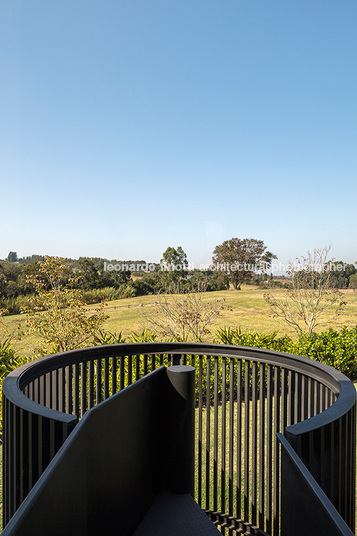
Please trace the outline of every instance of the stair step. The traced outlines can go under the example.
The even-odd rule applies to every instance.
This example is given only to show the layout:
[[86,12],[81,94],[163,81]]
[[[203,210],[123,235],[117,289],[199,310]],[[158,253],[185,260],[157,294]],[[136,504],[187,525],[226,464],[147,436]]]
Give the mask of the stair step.
[[222,536],[218,530],[203,511],[189,494],[179,495],[166,491],[159,494],[156,500],[136,530],[133,536]]

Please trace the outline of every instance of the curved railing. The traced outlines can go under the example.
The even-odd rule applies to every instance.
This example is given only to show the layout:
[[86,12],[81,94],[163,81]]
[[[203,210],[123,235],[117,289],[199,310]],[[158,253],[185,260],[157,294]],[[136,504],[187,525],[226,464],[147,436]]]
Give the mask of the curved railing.
[[344,375],[320,363],[304,358],[268,350],[234,346],[182,343],[142,343],[112,345],[75,350],[38,359],[15,370],[4,380],[4,523],[7,523],[84,413],[89,409],[162,365],[189,364],[196,368],[196,442],[195,499],[224,533],[226,529],[232,534],[241,530],[255,534],[280,535],[281,468],[278,432],[284,434],[314,478],[349,526],[354,528],[355,466],[355,388]]

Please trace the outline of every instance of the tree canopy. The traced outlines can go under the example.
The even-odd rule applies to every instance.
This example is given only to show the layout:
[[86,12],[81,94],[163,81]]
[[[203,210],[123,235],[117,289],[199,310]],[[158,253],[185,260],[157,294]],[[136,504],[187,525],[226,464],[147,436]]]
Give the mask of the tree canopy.
[[187,270],[188,266],[187,256],[182,247],[178,245],[177,249],[171,246],[169,246],[163,254],[163,259],[161,259],[161,263],[163,263],[168,269],[172,270],[183,271]]
[[161,265],[163,269],[163,280],[167,290],[172,291],[178,292],[180,290],[176,287],[181,283],[179,282],[187,277],[188,263],[187,256],[182,247],[180,245],[176,248],[169,246],[165,251],[161,260]]
[[227,274],[235,289],[239,290],[243,281],[252,278],[255,273],[261,273],[266,271],[271,265],[273,259],[277,258],[275,254],[269,252],[264,244],[264,241],[250,238],[241,239],[237,238],[232,238],[229,240],[224,241],[221,245],[217,245],[214,250],[212,260],[216,270]]
[[7,260],[9,262],[18,262],[18,257],[17,252],[10,251],[8,255]]
[[95,338],[107,317],[100,306],[93,314],[88,312],[82,299],[82,290],[72,288],[72,280],[70,268],[66,263],[64,258],[46,256],[44,261],[39,263],[39,273],[28,277],[35,290],[35,294],[30,297],[27,309],[27,319],[28,333],[36,333],[42,341],[37,351],[42,355],[83,347],[94,344]]

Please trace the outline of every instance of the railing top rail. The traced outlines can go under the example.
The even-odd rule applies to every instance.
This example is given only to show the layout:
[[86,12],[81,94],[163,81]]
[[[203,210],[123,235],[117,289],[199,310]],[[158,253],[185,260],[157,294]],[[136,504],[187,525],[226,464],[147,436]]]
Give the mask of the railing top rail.
[[13,404],[17,407],[28,412],[50,419],[61,422],[66,425],[75,424],[78,419],[76,415],[69,414],[48,408],[38,403],[33,401],[22,392],[19,386],[19,376],[13,374],[20,369],[16,369],[6,377],[3,383],[3,395]]
[[236,358],[246,359],[283,368],[290,371],[300,373],[325,385],[338,397],[336,402],[329,408],[322,413],[307,420],[289,427],[289,433],[298,434],[320,427],[334,421],[344,414],[355,404],[356,394],[353,384],[340,372],[322,363],[303,357],[266,349],[229,345],[198,343],[172,342],[152,342],[150,343],[127,343],[92,347],[74,350],[43,357],[22,366],[10,373],[4,381],[3,390],[5,396],[19,406],[28,409],[37,413],[49,415],[55,413],[55,419],[66,421],[75,417],[57,411],[51,410],[31,401],[22,393],[22,389],[32,381],[52,371],[80,363],[108,357],[115,357],[137,355],[158,355],[162,354],[177,355],[188,355]]
[[212,357],[242,358],[285,368],[292,371],[307,375],[311,378],[321,382],[328,387],[336,394],[340,393],[339,382],[347,378],[334,369],[316,361],[303,357],[266,349],[252,347],[217,344],[174,342],[150,342],[148,343],[129,343],[97,346],[73,350],[39,358],[16,369],[9,376],[17,376],[19,380],[19,387],[23,388],[28,383],[41,376],[54,370],[79,363],[107,357],[149,354],[196,355],[206,355]]

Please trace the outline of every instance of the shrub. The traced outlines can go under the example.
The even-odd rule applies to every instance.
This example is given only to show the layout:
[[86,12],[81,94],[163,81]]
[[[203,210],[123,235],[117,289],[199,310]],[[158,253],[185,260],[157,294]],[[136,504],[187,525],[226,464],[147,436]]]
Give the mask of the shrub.
[[281,337],[278,337],[278,332],[276,331],[269,333],[253,331],[244,331],[238,327],[236,328],[227,327],[216,330],[218,338],[215,342],[226,344],[237,345],[252,347],[263,348],[290,353],[293,342],[289,336],[285,335]]
[[340,332],[331,328],[327,331],[310,335],[305,333],[299,336],[294,353],[311,358],[326,364],[340,371],[352,380],[355,380],[357,376],[357,326],[351,329],[344,327]]
[[95,341],[97,345],[119,344],[128,342],[130,343],[154,342],[157,336],[152,331],[145,329],[140,333],[132,332],[128,339],[124,338],[121,330],[119,333],[115,332],[100,330],[98,335],[96,337]]
[[0,338],[0,437],[2,437],[2,383],[6,376],[12,371],[16,368],[23,364],[27,361],[23,356],[16,354],[13,348],[11,338],[10,336],[5,336],[2,338]]
[[82,299],[85,304],[93,304],[100,303],[104,301],[110,301],[118,299],[119,295],[117,289],[110,287],[103,287],[105,288],[87,290],[82,292]]
[[122,284],[117,288],[111,287],[107,287],[95,289],[87,290],[82,293],[82,299],[84,303],[89,304],[94,304],[103,302],[107,302],[120,299],[133,297],[135,294],[135,290],[131,285],[127,284]]
[[355,380],[357,376],[357,362],[356,358],[357,350],[357,326],[350,329],[344,327],[340,332],[331,328],[324,332],[308,334],[309,333],[301,333],[296,342],[286,335],[278,338],[278,332],[264,333],[253,331],[243,331],[239,328],[224,328],[217,330],[218,342],[225,344],[229,344],[263,348],[284,352],[307,357],[326,364],[340,371],[352,380]]
[[23,309],[28,305],[29,296],[20,295],[15,297],[2,299],[0,305],[6,308],[7,312],[6,314],[20,314]]

